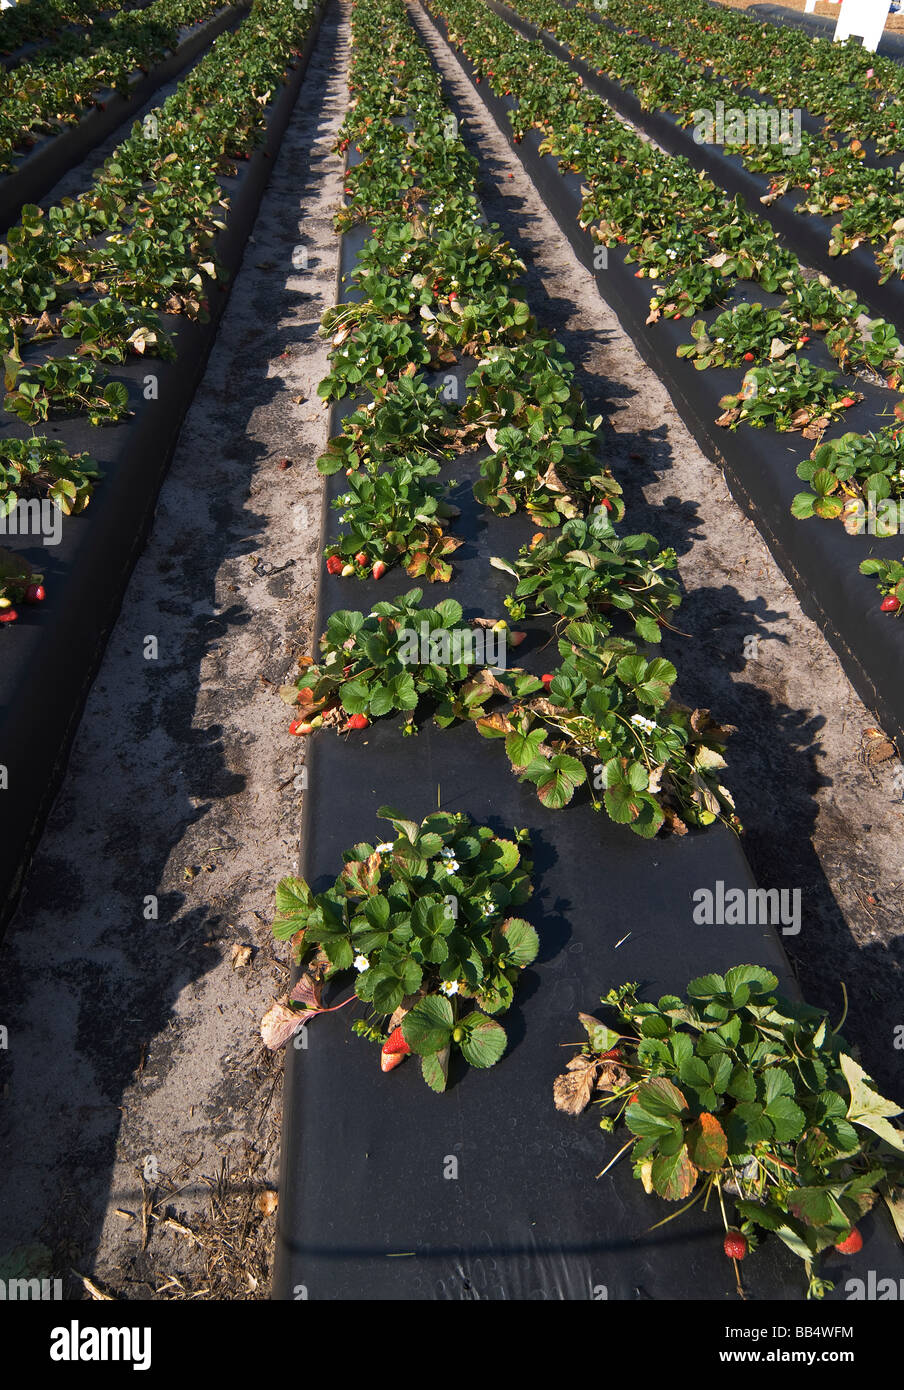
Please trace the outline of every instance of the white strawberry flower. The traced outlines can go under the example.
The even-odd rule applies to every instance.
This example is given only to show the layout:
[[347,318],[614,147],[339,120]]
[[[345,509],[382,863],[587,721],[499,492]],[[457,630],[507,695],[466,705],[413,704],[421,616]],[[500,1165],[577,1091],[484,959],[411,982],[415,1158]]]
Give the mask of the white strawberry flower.
[[631,723],[647,732],[651,732],[657,728],[656,722],[645,717],[639,714],[635,714],[631,716]]
[[524,479],[526,475],[524,469],[519,469],[514,472],[513,476],[516,481],[520,481]]
[[440,989],[447,997],[451,997],[459,993],[460,987],[458,981],[452,981],[441,984]]
[[383,854],[392,852],[394,848],[393,842],[384,842],[376,846],[376,852]]
[[369,959],[363,954],[358,954],[355,958],[353,963],[356,970],[361,973],[369,969]]

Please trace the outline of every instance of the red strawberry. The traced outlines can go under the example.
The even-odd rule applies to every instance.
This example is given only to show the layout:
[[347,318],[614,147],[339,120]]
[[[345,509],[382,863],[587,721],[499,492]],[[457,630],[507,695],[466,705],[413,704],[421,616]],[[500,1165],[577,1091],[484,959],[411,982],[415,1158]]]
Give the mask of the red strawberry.
[[363,551],[359,551],[355,556],[355,563],[363,567],[368,563],[368,555]]
[[362,729],[368,726],[369,721],[363,713],[357,713],[350,716],[346,725],[346,729],[351,730],[355,730]]
[[751,362],[755,360],[755,357],[753,353],[748,351],[744,354],[743,361]]
[[18,616],[17,612],[13,606],[0,611],[0,623],[10,623],[16,621]]
[[541,676],[541,680],[544,685],[548,688],[552,682],[554,678],[552,674],[546,673]]
[[747,1254],[748,1246],[746,1237],[738,1231],[728,1231],[725,1236],[723,1246],[726,1256],[735,1260],[743,1260]]
[[603,1053],[601,1060],[606,1061],[620,1061],[622,1056],[620,1049],[616,1047]]
[[835,1249],[844,1254],[856,1254],[863,1248],[863,1239],[858,1229],[854,1227],[844,1241],[837,1243]]
[[384,561],[377,559],[372,568],[373,579],[378,580],[382,578],[386,571],[387,567]]
[[855,404],[854,397],[846,396],[841,399],[840,403],[843,407],[848,408]]
[[900,600],[893,595],[888,595],[883,601],[880,609],[884,612],[896,612],[900,607]]
[[[613,505],[610,499],[603,497],[599,504],[609,511],[613,511]],[[641,455],[631,455],[632,458],[641,458]]]
[[636,1092],[631,1098],[628,1103],[630,1105],[639,1102],[639,1096]]
[[388,1037],[381,1050],[381,1071],[388,1072],[400,1065],[404,1058],[411,1050],[403,1035],[401,1026],[398,1026]]
[[290,723],[289,728],[290,735],[302,736],[307,735],[313,732],[314,725],[310,722],[295,720]]
[[342,572],[343,562],[338,555],[333,555],[328,557],[326,564],[328,572],[334,575]]
[[458,299],[458,294],[454,291],[450,291],[448,297],[450,302]]
[[33,584],[28,586],[25,596],[27,602],[32,603],[42,602],[46,597],[44,587],[38,584]]

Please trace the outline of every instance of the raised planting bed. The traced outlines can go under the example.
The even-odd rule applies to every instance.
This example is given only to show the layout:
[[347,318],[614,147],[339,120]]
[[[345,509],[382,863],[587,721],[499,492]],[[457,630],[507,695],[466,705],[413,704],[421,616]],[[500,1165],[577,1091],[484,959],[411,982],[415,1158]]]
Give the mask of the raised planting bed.
[[[228,207],[213,243],[199,253],[206,262],[212,254],[221,268],[219,278],[205,281],[208,310],[204,320],[184,314],[161,314],[161,329],[172,336],[173,360],[133,356],[113,370],[125,390],[130,414],[122,422],[95,429],[83,419],[54,422],[53,434],[73,455],[85,451],[98,463],[101,474],[85,513],[62,519],[60,544],[44,545],[40,536],[0,536],[3,546],[44,576],[45,602],[18,607],[18,621],[0,629],[3,651],[0,667],[0,762],[4,769],[4,834],[0,852],[0,911],[5,920],[11,912],[46,815],[56,794],[87,691],[95,674],[131,572],[152,521],[156,497],[227,301],[230,279],[237,270],[317,36],[323,7],[294,11],[295,31],[288,39],[275,35],[266,42],[281,46],[276,61],[284,79],[248,134],[249,157],[220,182]],[[245,25],[257,27],[259,46],[265,39],[273,0],[257,1]],[[5,437],[25,437],[28,429],[15,423],[6,426]],[[156,398],[146,399],[148,377],[156,379]],[[215,48],[206,61],[217,61]]]
[[[801,490],[796,468],[803,451],[791,435],[743,427],[733,430],[718,425],[725,393],[738,390],[730,372],[716,365],[699,372],[676,352],[687,343],[687,323],[668,314],[650,324],[650,299],[620,244],[608,247],[607,269],[597,269],[599,246],[579,221],[587,217],[579,175],[560,171],[558,159],[541,152],[541,133],[520,122],[517,138],[511,121],[519,108],[514,96],[496,95],[490,83],[481,81],[470,59],[459,51],[460,62],[502,131],[516,151],[548,207],[584,265],[594,273],[600,291],[649,362],[666,383],[680,414],[711,459],[721,466],[735,496],[752,515],[798,595],[804,610],[819,623],[865,702],[876,710],[892,737],[900,737],[904,728],[904,638],[893,617],[881,611],[872,582],[860,574],[859,565],[868,555],[891,560],[900,555],[901,539],[849,535],[839,522],[812,517],[804,523],[792,514],[790,506]],[[864,385],[862,402],[846,411],[846,425],[868,431],[890,398],[887,392]],[[770,308],[777,300],[754,285],[739,283],[728,303],[758,302]],[[698,316],[707,327],[715,321],[717,310],[707,310]],[[827,441],[842,436],[840,424],[824,431]],[[432,16],[438,31],[449,38],[443,19]],[[821,366],[827,359],[814,353],[813,361]]]
[[762,22],[758,16],[720,6],[715,10],[708,0],[680,0],[666,10],[651,0],[608,0],[603,16],[604,23],[626,39],[639,35],[733,80],[740,73],[749,85],[787,106],[801,106],[826,119],[827,126],[839,134],[878,139],[894,150],[900,142],[897,105],[904,90],[900,69],[885,59],[863,50],[857,42],[843,45]]
[[[891,322],[904,333],[904,286],[895,257],[899,242],[904,255],[904,236],[893,224],[904,214],[904,198],[896,192],[895,175],[889,164],[900,162],[900,156],[882,156],[883,169],[872,173],[855,158],[823,142],[824,148],[807,150],[792,168],[786,158],[775,174],[758,172],[764,159],[762,146],[752,146],[740,153],[729,152],[723,142],[697,142],[686,116],[677,115],[674,103],[667,110],[648,94],[600,73],[594,64],[592,44],[583,45],[545,31],[541,24],[550,22],[550,10],[559,9],[554,0],[525,0],[513,7],[491,0],[488,7],[530,39],[541,41],[550,53],[569,63],[588,88],[668,151],[707,173],[729,196],[740,195],[753,214],[768,221],[801,261],[853,290],[873,314]],[[873,217],[874,234],[864,236],[863,209],[872,179],[879,180],[887,191],[885,207]],[[693,100],[693,109],[710,108],[720,99],[727,108],[749,101],[743,93],[698,91]],[[842,206],[852,206],[859,223],[846,237],[839,219]],[[651,50],[650,71],[656,73],[657,57]],[[586,23],[597,29],[598,16],[587,16]],[[840,208],[831,208],[832,198],[842,199]]]
[[[753,888],[738,840],[724,825],[649,840],[597,812],[585,782],[559,800],[510,774],[510,738],[478,743],[466,717],[451,721],[428,699],[395,701],[363,666],[380,667],[401,597],[412,583],[396,561],[408,558],[402,545],[375,569],[370,561],[387,540],[378,526],[364,532],[360,502],[345,499],[359,472],[376,478],[393,457],[385,411],[405,379],[462,388],[472,363],[459,355],[439,374],[419,354],[415,322],[487,322],[471,272],[451,281],[435,259],[407,283],[399,252],[400,219],[419,229],[408,253],[442,246],[445,231],[466,260],[469,240],[463,200],[473,180],[430,65],[411,39],[402,3],[366,0],[355,7],[351,87],[358,101],[342,132],[349,166],[340,257],[340,308],[324,318],[336,348],[323,396],[334,400],[334,430],[369,412],[376,422],[330,447],[322,539],[329,562],[319,588],[315,630],[331,636],[286,695],[326,728],[310,731],[300,875],[280,885],[276,934],[291,941],[306,965],[289,998],[266,1015],[264,1039],[274,1047],[289,1040],[275,1296],[286,1299],[723,1298],[735,1291],[734,1271],[722,1252],[720,1215],[697,1207],[665,1236],[648,1230],[663,1214],[621,1164],[593,1183],[616,1149],[593,1126],[552,1110],[552,1082],[564,1063],[561,1043],[576,1040],[573,1016],[626,976],[646,980],[649,997],[741,958],[762,960],[794,992],[777,933],[769,926],[730,931],[692,926],[694,892],[716,880]],[[455,475],[455,549],[425,598],[443,622],[488,622],[505,609],[512,576],[496,562],[533,538],[543,500],[524,501],[500,515],[497,477],[480,470],[504,433],[441,466]],[[445,937],[451,928],[423,912],[429,866],[431,900],[446,882],[461,896],[448,911],[475,932],[480,913],[491,922],[513,992],[497,978],[489,995],[456,980],[442,946],[396,976],[382,928],[400,929],[374,899],[389,892],[398,912]],[[749,1289],[761,1297],[803,1297],[801,1266],[777,1240],[769,1240],[749,1267]],[[569,690],[554,677],[550,623],[528,620],[517,660],[526,672],[547,670],[549,702],[567,715]],[[377,368],[365,347],[379,318],[391,319],[415,370]],[[496,888],[475,885],[473,868],[481,825],[511,844],[490,854]],[[392,1014],[387,1027],[343,1007],[352,968],[376,1016]],[[862,1228],[883,1268],[894,1256],[887,1231],[878,1215]],[[438,437],[396,430],[396,449],[417,455]],[[349,901],[365,912],[372,932],[345,940]],[[351,348],[350,390],[334,390],[344,347]],[[374,241],[397,250],[379,276]],[[844,1263],[833,1254],[824,1274],[839,1279]],[[349,531],[365,559],[345,558]],[[424,1033],[424,1018],[439,1020],[438,1037]],[[425,999],[404,998],[404,988],[427,990]],[[340,465],[361,451],[349,478]],[[413,661],[413,683],[430,676]],[[483,352],[499,352],[490,335]]]
[[30,0],[29,4],[12,6],[0,12],[0,50],[6,57],[29,45],[33,45],[51,38],[71,27],[78,28],[89,27],[99,16],[115,11],[118,7],[107,0],[78,0],[74,3],[50,3],[46,0]]
[[0,178],[0,232],[6,231],[17,219],[27,204],[40,202],[66,172],[79,163],[114,131],[135,115],[156,90],[179,74],[223,32],[234,27],[247,12],[247,5],[228,5],[201,22],[182,29],[170,53],[148,70],[135,69],[127,79],[125,90],[92,90],[90,107],[80,119],[55,133],[40,136],[28,152],[14,156],[13,170]]
[[[749,7],[748,13],[771,24],[799,28],[813,34],[831,39],[837,23],[837,16],[822,16],[793,10],[781,5],[767,4],[758,4]],[[904,35],[891,31],[883,34],[877,51],[879,55],[900,62],[904,59]]]

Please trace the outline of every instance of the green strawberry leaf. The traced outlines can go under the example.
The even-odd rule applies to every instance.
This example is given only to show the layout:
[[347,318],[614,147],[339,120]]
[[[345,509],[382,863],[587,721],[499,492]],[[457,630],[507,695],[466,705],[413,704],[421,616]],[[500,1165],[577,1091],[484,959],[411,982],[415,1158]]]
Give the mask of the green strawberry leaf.
[[453,1009],[449,999],[439,995],[428,995],[417,1003],[405,1016],[401,1024],[403,1036],[413,1052],[423,1056],[438,1053],[449,1045],[453,1026]]
[[472,1065],[479,1068],[487,1068],[498,1062],[505,1050],[507,1043],[507,1037],[505,1031],[499,1023],[483,1014],[475,1011],[460,1022],[465,1034],[460,1043],[461,1050],[466,1060]]

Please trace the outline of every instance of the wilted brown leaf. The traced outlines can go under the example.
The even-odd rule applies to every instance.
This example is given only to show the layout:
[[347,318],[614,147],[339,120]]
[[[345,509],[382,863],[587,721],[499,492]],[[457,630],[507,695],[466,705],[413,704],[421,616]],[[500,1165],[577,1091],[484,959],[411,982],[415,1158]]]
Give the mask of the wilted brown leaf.
[[273,1004],[263,1018],[260,1027],[261,1036],[265,1046],[274,1051],[284,1045],[294,1033],[304,1018],[302,1014],[275,1000]]
[[614,1061],[603,1061],[600,1066],[599,1076],[596,1082],[596,1089],[602,1091],[613,1091],[621,1089],[630,1083],[631,1079],[629,1074],[624,1068]]
[[260,1194],[257,1203],[259,1209],[264,1216],[270,1216],[275,1212],[278,1206],[278,1194],[270,1190],[266,1190]]
[[506,716],[500,713],[495,713],[490,715],[481,717],[476,722],[478,728],[487,728],[492,729],[498,732],[507,734],[511,732],[514,727],[511,722]]
[[897,751],[894,745],[879,728],[869,727],[864,730],[861,736],[861,759],[870,765],[884,762],[895,756]]
[[567,1114],[578,1115],[585,1109],[590,1100],[599,1063],[580,1054],[569,1062],[567,1071],[557,1077],[554,1083],[554,1101],[557,1109]]
[[664,823],[667,830],[679,836],[685,836],[688,832],[688,827],[674,808],[664,805],[663,810],[665,819]]
[[307,1009],[316,1010],[321,1007],[322,980],[314,977],[308,970],[298,980],[288,996],[291,1001],[303,1004]]
[[345,891],[347,897],[373,896],[377,891],[382,868],[382,856],[376,851],[363,861],[355,860],[348,862],[340,875]]
[[232,968],[235,970],[243,969],[250,963],[252,956],[252,950],[249,945],[240,943],[233,943],[231,950],[231,956]]
[[649,778],[647,790],[649,793],[654,795],[661,791],[661,787],[662,777],[666,767],[666,763],[662,763],[649,771]]

